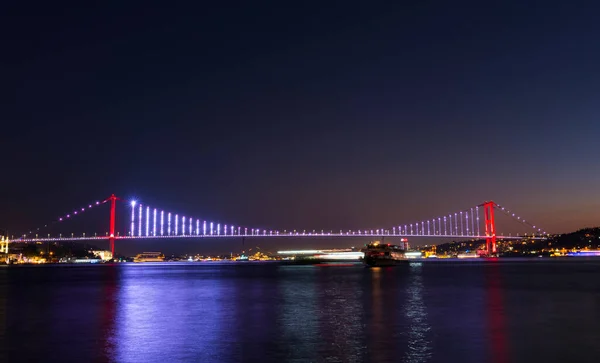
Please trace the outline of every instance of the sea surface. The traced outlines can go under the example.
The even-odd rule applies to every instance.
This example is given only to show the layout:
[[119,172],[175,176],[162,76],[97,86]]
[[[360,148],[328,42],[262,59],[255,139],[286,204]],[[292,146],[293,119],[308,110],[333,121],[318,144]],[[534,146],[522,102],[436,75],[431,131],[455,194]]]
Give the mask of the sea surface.
[[558,259],[471,261],[424,261],[388,268],[365,268],[361,266],[286,266],[273,263],[177,263],[98,265],[4,266],[0,268],[0,362],[421,362],[600,362],[600,259]]

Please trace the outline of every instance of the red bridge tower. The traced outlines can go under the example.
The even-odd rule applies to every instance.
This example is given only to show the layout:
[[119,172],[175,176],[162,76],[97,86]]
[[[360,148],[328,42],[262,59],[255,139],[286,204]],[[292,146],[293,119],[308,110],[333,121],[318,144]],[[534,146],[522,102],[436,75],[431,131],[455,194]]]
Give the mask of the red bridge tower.
[[494,214],[494,208],[496,204],[492,201],[488,201],[483,204],[484,209],[485,221],[485,232],[487,237],[486,240],[486,247],[488,256],[496,253],[496,234]]
[[110,201],[111,205],[110,214],[110,220],[109,239],[110,249],[112,254],[113,260],[115,257],[115,244],[114,246],[115,238],[115,219],[116,201],[120,199],[113,194],[112,195],[104,201]]

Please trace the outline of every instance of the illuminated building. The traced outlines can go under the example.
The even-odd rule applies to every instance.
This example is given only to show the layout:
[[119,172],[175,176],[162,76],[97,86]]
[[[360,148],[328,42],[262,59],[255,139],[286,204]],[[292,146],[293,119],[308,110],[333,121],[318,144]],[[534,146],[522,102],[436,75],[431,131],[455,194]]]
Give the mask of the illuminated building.
[[90,251],[90,252],[103,261],[108,261],[112,259],[113,257],[112,253],[110,251],[104,250],[99,250],[95,251]]

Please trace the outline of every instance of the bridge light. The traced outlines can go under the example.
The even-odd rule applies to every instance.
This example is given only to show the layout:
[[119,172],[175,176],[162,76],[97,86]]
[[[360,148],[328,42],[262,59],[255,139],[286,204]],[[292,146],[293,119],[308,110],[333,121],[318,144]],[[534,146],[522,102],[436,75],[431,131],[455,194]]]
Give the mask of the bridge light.
[[167,234],[170,235],[171,235],[171,214],[169,211],[168,216],[168,225]]
[[146,218],[145,235],[147,236],[149,235],[149,231],[150,217],[150,211],[149,206],[147,206],[146,211]]
[[137,202],[134,200],[132,200],[130,204],[131,204],[132,207],[136,207],[135,206]]
[[153,213],[153,226],[152,235],[155,236],[156,236],[156,228],[157,220],[156,222],[157,216],[157,210],[158,209],[154,208]]
[[142,234],[142,206],[140,203],[138,210],[138,236],[141,236]]

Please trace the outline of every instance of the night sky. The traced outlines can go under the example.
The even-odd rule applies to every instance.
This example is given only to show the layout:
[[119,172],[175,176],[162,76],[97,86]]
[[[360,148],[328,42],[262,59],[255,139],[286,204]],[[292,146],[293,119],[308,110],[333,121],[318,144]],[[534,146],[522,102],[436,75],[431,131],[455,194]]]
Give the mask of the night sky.
[[[0,7],[2,158],[0,225],[16,235],[112,193],[171,211],[227,223],[282,229],[386,228],[457,211],[491,199],[510,207],[554,234],[600,223],[600,120],[600,6],[548,1],[533,2],[431,1],[377,3],[360,1],[326,2],[194,2],[186,6],[169,2],[118,2],[92,7],[85,2],[64,3],[35,1],[4,4]],[[107,208],[98,218],[91,230],[107,230]],[[119,226],[124,232],[128,217],[125,203],[119,211]],[[198,242],[177,242],[180,250],[201,250]],[[129,252],[149,249],[128,243]],[[216,242],[205,242],[213,250]],[[331,241],[310,242],[331,245]]]

